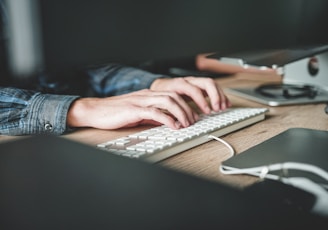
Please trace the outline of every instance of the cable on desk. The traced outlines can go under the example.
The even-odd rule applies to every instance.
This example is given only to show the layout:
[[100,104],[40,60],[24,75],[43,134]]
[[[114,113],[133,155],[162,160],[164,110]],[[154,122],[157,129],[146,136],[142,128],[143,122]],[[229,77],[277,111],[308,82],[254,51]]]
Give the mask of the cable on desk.
[[[323,216],[328,217],[328,197],[327,184],[320,184],[313,181],[308,178],[304,177],[288,177],[288,170],[297,170],[312,173],[322,178],[328,182],[328,172],[314,165],[302,163],[294,162],[286,162],[284,163],[279,163],[250,168],[240,169],[224,170],[220,166],[220,171],[224,174],[247,174],[257,176],[263,179],[265,178],[270,179],[277,180],[287,185],[290,185],[311,193],[316,196],[316,201],[312,208],[312,212],[316,213]],[[277,175],[270,174],[270,172],[275,171],[279,171],[281,170],[283,174],[279,176]]]
[[229,149],[230,153],[230,157],[233,157],[235,155],[235,151],[231,145],[222,139],[218,137],[211,135],[209,135],[208,138],[213,139],[222,143]]
[[279,163],[262,166],[249,168],[241,169],[236,169],[228,171],[227,170],[223,170],[222,167],[220,169],[223,174],[250,174],[259,176],[262,178],[266,178],[279,180],[282,177],[275,175],[269,174],[269,172],[282,170],[281,171],[283,172],[283,176],[287,177],[288,171],[289,170],[296,170],[308,172],[312,173],[328,181],[328,173],[324,170],[314,165],[302,163],[294,162],[286,162],[282,163]]

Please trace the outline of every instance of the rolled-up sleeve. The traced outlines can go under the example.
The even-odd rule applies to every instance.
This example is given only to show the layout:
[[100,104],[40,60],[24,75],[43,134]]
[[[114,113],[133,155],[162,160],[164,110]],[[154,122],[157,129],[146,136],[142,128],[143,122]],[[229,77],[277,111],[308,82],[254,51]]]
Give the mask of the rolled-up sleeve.
[[52,133],[56,135],[62,134],[68,131],[69,129],[66,124],[67,113],[72,102],[78,98],[78,96],[64,95],[41,94],[41,93],[35,91],[12,88],[6,88],[0,87],[0,134],[5,135],[26,135],[46,133]]

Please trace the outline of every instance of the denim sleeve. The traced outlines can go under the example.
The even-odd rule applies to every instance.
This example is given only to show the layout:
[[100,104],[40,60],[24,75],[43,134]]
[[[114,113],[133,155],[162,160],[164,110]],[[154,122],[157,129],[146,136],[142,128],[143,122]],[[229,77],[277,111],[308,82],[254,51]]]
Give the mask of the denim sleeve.
[[42,94],[38,92],[29,90],[25,90],[14,88],[8,88],[0,87],[0,134],[5,135],[28,135],[46,133],[52,133],[56,135],[60,135],[69,130],[66,124],[67,113],[70,105],[79,96],[58,95]]
[[108,65],[87,70],[89,77],[90,84],[93,90],[97,95],[102,97],[119,95],[128,93],[139,90],[144,89],[150,88],[153,81],[159,78],[168,78],[169,76],[158,74],[154,74],[144,70],[138,68],[125,66],[118,64],[108,64]]

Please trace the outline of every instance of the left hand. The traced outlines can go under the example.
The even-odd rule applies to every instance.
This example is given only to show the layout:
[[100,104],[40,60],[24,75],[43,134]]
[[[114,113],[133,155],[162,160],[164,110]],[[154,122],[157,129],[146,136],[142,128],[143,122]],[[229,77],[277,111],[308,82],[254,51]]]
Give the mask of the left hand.
[[[201,77],[196,77],[188,76],[190,77],[172,78],[164,78],[156,79],[151,86],[150,90],[157,91],[172,91],[177,93],[183,96],[187,96],[195,102],[195,103],[203,113],[208,114],[212,111],[216,111],[223,110],[231,106],[231,104],[229,100],[221,88],[216,81],[211,78]],[[208,103],[207,97],[210,101]]]

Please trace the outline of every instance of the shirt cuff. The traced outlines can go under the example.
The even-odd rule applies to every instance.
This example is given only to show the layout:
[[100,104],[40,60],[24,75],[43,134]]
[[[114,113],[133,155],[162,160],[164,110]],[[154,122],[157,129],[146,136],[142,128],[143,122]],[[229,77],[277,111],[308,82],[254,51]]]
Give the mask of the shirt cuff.
[[69,127],[67,127],[66,120],[68,111],[70,106],[72,102],[78,98],[78,96],[64,95],[40,94],[36,94],[30,101],[25,110],[26,116],[21,120],[22,124],[19,126],[23,128],[23,134],[34,134],[49,133],[59,135],[69,131]]

